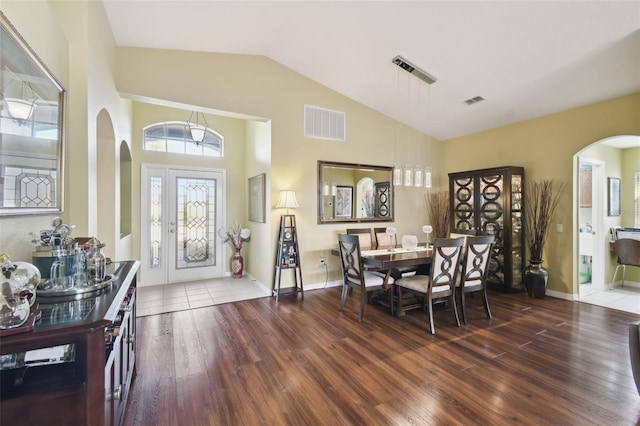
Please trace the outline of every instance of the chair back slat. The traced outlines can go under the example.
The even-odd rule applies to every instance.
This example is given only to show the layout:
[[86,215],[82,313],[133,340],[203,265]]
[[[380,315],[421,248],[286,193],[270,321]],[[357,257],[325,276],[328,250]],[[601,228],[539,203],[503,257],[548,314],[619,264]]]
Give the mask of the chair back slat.
[[363,287],[363,267],[361,259],[359,239],[359,235],[338,234],[339,248],[344,279],[349,282]]
[[350,235],[358,235],[360,249],[371,249],[373,246],[371,230],[370,228],[346,228],[346,233]]
[[389,234],[386,232],[388,228],[384,228],[374,228],[374,234],[376,242],[376,246],[379,248],[392,248],[397,246],[397,239],[396,234]]
[[624,238],[616,240],[613,244],[614,250],[618,258],[618,263],[622,265],[636,266],[640,266],[640,240],[637,240]]
[[467,249],[463,265],[463,274],[462,281],[466,284],[481,284],[486,278],[491,253],[491,249],[495,239],[493,235],[489,236],[469,237],[466,242]]
[[460,263],[460,258],[464,241],[462,238],[457,239],[443,238],[436,238],[434,242],[433,256],[430,275],[431,275],[431,286],[447,284],[453,285],[457,277]]

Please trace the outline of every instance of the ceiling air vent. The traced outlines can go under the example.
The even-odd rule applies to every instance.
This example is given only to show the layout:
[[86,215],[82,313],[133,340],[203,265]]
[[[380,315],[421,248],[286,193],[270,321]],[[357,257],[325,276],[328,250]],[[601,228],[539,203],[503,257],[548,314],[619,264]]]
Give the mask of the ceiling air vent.
[[471,98],[464,101],[467,105],[472,105],[474,104],[485,100],[484,98],[480,96],[476,96],[476,97]]
[[428,84],[436,83],[437,79],[436,78],[412,64],[408,61],[400,56],[397,56],[391,61],[395,64],[406,71],[424,81]]
[[304,105],[304,136],[309,137],[341,141],[345,141],[346,135],[346,114],[340,111],[336,111],[308,105]]

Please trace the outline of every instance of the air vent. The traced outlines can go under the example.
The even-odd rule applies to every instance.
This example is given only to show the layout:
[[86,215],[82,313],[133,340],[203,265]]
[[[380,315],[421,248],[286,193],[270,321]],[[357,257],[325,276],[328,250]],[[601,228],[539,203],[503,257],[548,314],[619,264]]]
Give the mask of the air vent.
[[341,141],[345,141],[346,135],[345,122],[346,124],[346,115],[344,112],[331,110],[313,106],[304,105],[304,136],[309,137]]
[[485,100],[484,98],[480,96],[476,96],[476,97],[471,98],[464,101],[467,105],[472,105],[474,104]]
[[437,79],[414,65],[400,56],[396,56],[392,61],[393,63],[397,65],[401,68],[429,84],[436,83]]

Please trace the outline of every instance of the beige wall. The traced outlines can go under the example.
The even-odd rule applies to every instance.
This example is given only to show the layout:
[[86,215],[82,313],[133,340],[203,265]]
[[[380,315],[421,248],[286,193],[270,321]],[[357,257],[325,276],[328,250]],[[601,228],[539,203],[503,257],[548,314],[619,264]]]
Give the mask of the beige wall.
[[[505,165],[524,166],[526,179],[552,178],[567,184],[567,189],[562,198],[554,223],[563,224],[565,232],[557,233],[552,229],[545,251],[545,264],[550,273],[549,290],[574,295],[577,291],[577,247],[575,243],[574,216],[577,220],[577,203],[574,197],[574,178],[578,176],[574,165],[574,155],[594,143],[608,137],[620,135],[640,135],[640,97],[639,93],[495,129],[446,141],[442,147],[442,169],[446,172],[477,169]],[[614,226],[608,218],[605,222],[605,227]],[[620,172],[619,168],[606,173]],[[620,168],[618,161],[613,167]],[[605,275],[607,280],[612,275]]]

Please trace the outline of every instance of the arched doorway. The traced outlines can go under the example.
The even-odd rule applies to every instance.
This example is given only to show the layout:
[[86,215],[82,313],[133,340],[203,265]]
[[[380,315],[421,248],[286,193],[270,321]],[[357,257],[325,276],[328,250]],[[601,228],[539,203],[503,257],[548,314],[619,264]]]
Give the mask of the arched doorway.
[[96,195],[97,215],[97,233],[96,237],[107,246],[103,249],[106,256],[113,259],[117,258],[117,231],[120,214],[119,185],[117,177],[119,173],[119,165],[116,160],[117,147],[112,119],[106,110],[102,109],[96,119],[97,133],[97,191]]
[[[623,176],[633,172],[624,159],[628,156],[637,156],[640,148],[640,136],[620,135],[599,140],[584,148],[574,155],[575,172],[574,197],[576,203],[574,211],[574,230],[577,247],[574,265],[574,293],[580,301],[626,310],[625,306],[630,306],[634,303],[640,308],[640,291],[635,302],[631,302],[627,294],[616,294],[621,291],[612,281],[615,260],[608,247],[611,239],[610,229],[615,226],[634,226],[625,223],[623,216],[609,216],[607,210],[607,177],[616,177],[631,182]],[[633,201],[627,200],[622,202],[629,214],[633,209]]]

